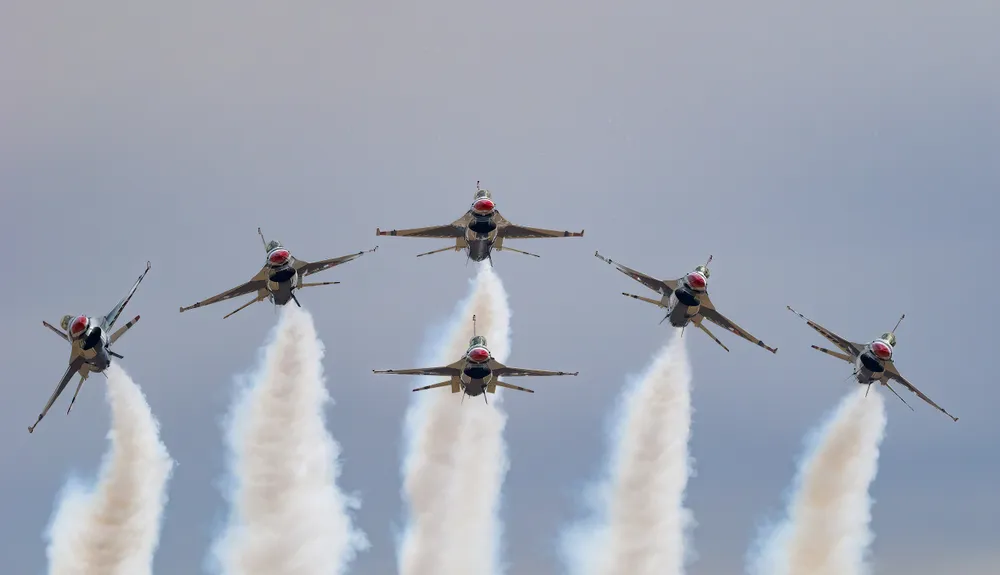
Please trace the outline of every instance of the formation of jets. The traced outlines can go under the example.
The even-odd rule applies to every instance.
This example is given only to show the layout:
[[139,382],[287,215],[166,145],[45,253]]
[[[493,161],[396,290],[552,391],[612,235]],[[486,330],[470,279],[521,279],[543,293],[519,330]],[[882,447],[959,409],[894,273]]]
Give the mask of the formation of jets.
[[[585,233],[527,227],[514,224],[500,214],[490,192],[480,188],[478,181],[473,203],[462,217],[446,225],[386,231],[376,229],[376,235],[448,239],[456,241],[454,245],[416,255],[421,256],[448,251],[465,251],[468,260],[492,262],[492,251],[510,251],[536,257],[540,256],[504,245],[506,239],[582,237]],[[658,299],[622,292],[625,296],[652,304],[664,310],[663,320],[683,331],[689,323],[703,331],[724,349],[730,351],[704,324],[704,319],[772,353],[778,352],[720,313],[708,293],[710,255],[706,263],[675,279],[659,279],[618,263],[595,252],[595,256],[660,295]],[[68,409],[69,413],[83,383],[91,373],[105,373],[113,358],[123,358],[110,347],[139,320],[139,315],[112,333],[108,334],[151,267],[148,261],[146,267],[127,294],[104,316],[96,318],[85,315],[64,315],[59,329],[43,321],[44,325],[71,345],[68,367],[35,423],[28,428],[32,433],[76,373],[81,377]],[[378,248],[314,262],[297,259],[278,240],[267,241],[258,227],[266,255],[263,267],[247,282],[190,306],[180,308],[180,312],[251,294],[253,298],[222,318],[227,318],[254,303],[267,300],[280,307],[291,301],[301,306],[295,293],[303,288],[337,284],[341,282],[303,282],[305,277],[357,259]],[[473,337],[461,358],[448,365],[428,368],[373,371],[377,374],[440,376],[448,379],[412,391],[442,388],[473,397],[495,393],[498,387],[534,393],[530,390],[498,379],[525,376],[575,376],[579,373],[516,368],[503,365],[492,356],[485,337],[477,334],[473,315]],[[890,384],[894,380],[954,420],[959,420],[939,406],[902,376],[892,362],[898,324],[892,330],[867,343],[850,342],[789,308],[841,351],[834,351],[813,345],[814,349],[853,364],[855,381],[863,385],[881,384],[902,400]]]

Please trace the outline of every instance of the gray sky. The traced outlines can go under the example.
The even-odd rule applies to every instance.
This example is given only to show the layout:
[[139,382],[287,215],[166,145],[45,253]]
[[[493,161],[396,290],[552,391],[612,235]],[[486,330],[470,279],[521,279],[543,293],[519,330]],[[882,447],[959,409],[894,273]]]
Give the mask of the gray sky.
[[541,254],[542,260],[505,252],[494,259],[512,300],[513,362],[526,367],[580,370],[573,380],[536,383],[537,394],[507,397],[510,456],[503,511],[512,574],[558,574],[557,539],[562,526],[581,515],[580,488],[601,470],[607,449],[602,425],[628,374],[638,373],[668,336],[654,309],[618,295],[641,287],[593,257],[594,250],[655,276],[676,277],[714,253],[712,295],[721,312],[780,350],[776,356],[721,332],[729,354],[698,332],[689,334],[695,381],[692,453],[698,470],[688,493],[697,521],[695,575],[738,573],[761,520],[779,515],[804,439],[848,388],[849,367],[808,348],[823,340],[783,307],[788,304],[851,340],[875,337],[906,311],[895,359],[906,377],[962,420],[955,424],[914,397],[914,413],[893,398],[874,499],[874,551],[879,574],[985,573],[995,571],[999,531],[997,390],[986,359],[995,352],[996,212],[1000,169],[1000,49],[996,2],[828,2],[822,7],[786,1],[704,3],[622,2],[299,2],[294,7],[262,2],[174,2],[157,6],[9,0],[0,4],[0,224],[9,255],[0,433],[0,553],[9,572],[42,573],[46,564],[42,534],[68,473],[94,474],[106,445],[107,415],[101,378],[91,379],[68,418],[65,397],[31,437],[26,432],[65,367],[66,348],[39,325],[68,313],[104,314],[151,259],[153,268],[126,312],[143,318],[117,348],[161,421],[164,441],[177,462],[156,567],[158,573],[197,573],[226,511],[218,486],[225,469],[220,421],[230,406],[234,374],[251,370],[276,315],[263,303],[222,321],[238,301],[180,314],[177,309],[247,280],[263,262],[257,226],[308,261],[380,246],[379,251],[321,276],[344,284],[302,293],[328,349],[325,365],[335,404],[329,423],[345,454],[344,488],[364,497],[359,522],[374,543],[353,572],[378,575],[395,569],[393,533],[402,524],[399,475],[402,417],[411,394],[409,382],[373,376],[370,369],[410,366],[465,293],[474,268],[454,253],[414,259],[445,241],[375,237],[373,229],[445,224],[464,212],[480,179],[507,218],[526,225],[588,230],[583,239],[525,241],[514,246]]

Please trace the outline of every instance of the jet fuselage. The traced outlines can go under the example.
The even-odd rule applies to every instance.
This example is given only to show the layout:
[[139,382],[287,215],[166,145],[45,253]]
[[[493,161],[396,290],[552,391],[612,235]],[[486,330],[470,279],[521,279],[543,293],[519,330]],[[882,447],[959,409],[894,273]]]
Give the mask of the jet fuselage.
[[[465,239],[466,247],[466,251],[468,258],[474,261],[479,262],[489,259],[496,239],[496,228],[495,224],[492,220],[492,215],[485,218],[476,217],[467,229]],[[486,232],[477,231],[473,226],[477,225],[481,219],[486,219],[492,227]],[[485,224],[480,229],[489,229]]]
[[102,330],[98,322],[87,316],[73,316],[67,315],[62,318],[61,325],[69,336],[71,347],[71,356],[70,361],[79,356],[83,357],[90,366],[90,371],[101,373],[110,366],[111,358],[107,349],[109,345],[108,335]]
[[700,301],[697,296],[683,287],[680,287],[668,296],[663,296],[663,303],[667,310],[667,317],[668,321],[673,327],[682,328],[686,326],[700,311]]
[[268,246],[267,265],[269,269],[269,274],[266,288],[269,293],[269,299],[276,305],[284,305],[292,300],[292,290],[296,288],[301,281],[296,270],[292,264],[294,260],[287,249],[282,247],[280,243],[273,241]]
[[885,361],[891,360],[895,336],[891,333],[886,333],[879,338],[869,343],[855,361],[855,375],[859,384],[866,385],[875,382],[883,381],[885,377]]
[[461,386],[467,395],[474,397],[482,395],[493,378],[492,370],[489,366],[489,361],[492,357],[486,345],[486,339],[482,336],[474,336],[470,342],[470,346],[465,355],[465,364],[459,377]]
[[488,190],[478,189],[469,212],[471,219],[467,226],[465,235],[466,251],[468,258],[474,261],[479,262],[489,259],[497,236],[497,225],[495,220],[496,206]]
[[677,288],[668,295],[663,296],[661,303],[667,310],[667,319],[674,328],[683,328],[694,318],[699,314],[701,305],[700,295],[706,294],[709,272],[705,266],[700,266],[692,272],[677,280]]

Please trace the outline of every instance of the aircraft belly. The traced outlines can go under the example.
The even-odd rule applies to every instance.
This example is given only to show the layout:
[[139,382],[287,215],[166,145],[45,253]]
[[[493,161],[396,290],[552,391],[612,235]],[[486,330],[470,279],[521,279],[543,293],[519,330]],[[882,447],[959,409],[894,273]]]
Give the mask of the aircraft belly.
[[478,396],[483,394],[486,386],[486,381],[481,379],[471,379],[466,385],[465,389],[467,394],[474,397]]
[[267,286],[272,296],[273,303],[277,305],[286,305],[291,299],[291,283],[287,282],[276,284],[269,281]]
[[678,302],[670,312],[669,319],[671,325],[678,328],[686,326],[689,322],[691,317],[696,314],[699,308],[690,308],[690,307]]
[[467,241],[469,258],[477,262],[483,261],[489,257],[490,253],[491,245],[487,239],[471,239]]

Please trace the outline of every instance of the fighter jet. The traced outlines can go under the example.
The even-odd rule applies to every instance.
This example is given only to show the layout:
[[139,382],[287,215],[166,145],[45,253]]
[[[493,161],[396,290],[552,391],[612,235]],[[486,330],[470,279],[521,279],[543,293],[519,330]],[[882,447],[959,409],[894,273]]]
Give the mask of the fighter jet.
[[878,382],[886,387],[912,410],[913,408],[888,384],[891,379],[906,387],[929,404],[957,422],[958,418],[953,416],[908,382],[897,370],[892,360],[893,352],[897,340],[894,333],[905,316],[903,314],[892,331],[884,333],[876,339],[868,343],[851,342],[809,319],[789,306],[785,306],[791,311],[807,322],[807,324],[845,353],[840,353],[814,345],[810,347],[826,354],[854,364],[853,376],[859,384],[868,385],[869,392],[872,384]]
[[476,318],[474,314],[473,319],[474,336],[470,341],[468,349],[458,361],[446,366],[415,369],[393,370],[372,370],[377,374],[425,375],[448,376],[446,381],[414,389],[413,392],[443,387],[451,387],[451,393],[463,392],[470,397],[482,395],[488,404],[485,393],[495,393],[497,386],[531,393],[535,391],[498,380],[497,377],[534,376],[558,376],[569,375],[576,376],[579,372],[570,372],[539,370],[508,367],[493,358],[487,346],[486,338],[476,334],[475,324]]
[[90,373],[103,373],[110,365],[112,356],[120,359],[124,357],[109,348],[140,319],[138,315],[109,336],[108,334],[151,266],[147,261],[147,266],[125,297],[121,300],[104,316],[98,319],[82,315],[75,316],[66,315],[61,318],[61,330],[43,320],[42,324],[71,345],[69,364],[63,376],[34,424],[28,427],[30,434],[44,417],[75,374],[79,373],[80,380],[67,411],[69,413],[85,380],[89,377]]
[[671,326],[684,329],[690,322],[703,331],[728,352],[729,348],[713,335],[703,323],[705,319],[773,353],[777,353],[777,348],[771,348],[717,311],[707,292],[707,285],[710,274],[708,264],[713,260],[711,255],[705,265],[700,265],[684,276],[675,280],[661,280],[647,275],[613,261],[595,252],[596,257],[614,266],[620,271],[661,295],[661,299],[657,300],[623,292],[623,295],[661,307],[666,309],[666,315],[660,323],[669,319]]
[[284,305],[292,300],[301,307],[294,290],[310,287],[339,284],[339,281],[304,283],[302,278],[351,261],[365,254],[376,251],[378,246],[370,250],[316,262],[309,262],[295,258],[279,241],[266,241],[260,227],[258,229],[266,254],[265,264],[259,272],[248,281],[236,287],[187,307],[179,307],[181,312],[256,292],[256,297],[223,317],[225,319],[254,303],[267,299],[276,305]]
[[554,238],[559,237],[582,237],[585,231],[575,232],[526,227],[513,224],[500,214],[490,192],[480,188],[477,181],[477,190],[471,207],[462,217],[447,225],[410,229],[383,231],[377,228],[377,236],[403,236],[429,238],[454,239],[455,245],[419,254],[416,257],[449,251],[466,251],[467,258],[477,262],[489,259],[492,266],[492,250],[514,252],[535,257],[539,255],[504,246],[504,239]]

